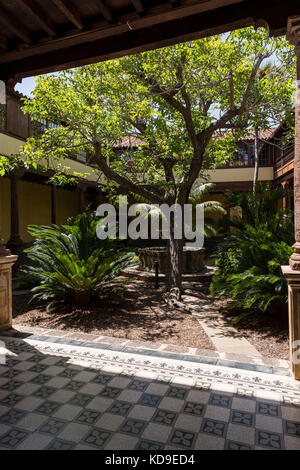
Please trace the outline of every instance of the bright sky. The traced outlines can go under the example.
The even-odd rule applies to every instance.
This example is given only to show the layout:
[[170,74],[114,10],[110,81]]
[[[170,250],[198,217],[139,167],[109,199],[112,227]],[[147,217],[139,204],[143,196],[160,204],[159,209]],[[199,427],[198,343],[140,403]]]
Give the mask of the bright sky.
[[33,77],[29,77],[31,78],[26,78],[22,80],[22,83],[18,83],[15,87],[15,89],[23,94],[28,97],[30,97],[31,94],[35,87],[35,78]]

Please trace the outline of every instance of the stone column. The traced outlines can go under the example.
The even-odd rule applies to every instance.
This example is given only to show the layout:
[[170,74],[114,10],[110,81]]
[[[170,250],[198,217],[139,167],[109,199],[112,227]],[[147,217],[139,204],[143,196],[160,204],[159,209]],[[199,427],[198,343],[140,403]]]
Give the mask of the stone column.
[[11,255],[10,251],[3,246],[0,240],[0,330],[11,328],[12,324],[12,267],[18,257]]
[[300,353],[297,354],[298,349],[300,352],[300,16],[288,18],[287,37],[288,41],[295,46],[295,51],[297,58],[297,72],[296,91],[295,114],[295,146],[294,169],[294,209],[295,231],[295,243],[293,246],[295,252],[291,255],[289,266],[282,266],[283,273],[288,281],[289,297],[289,317],[291,368],[296,380],[300,380]]

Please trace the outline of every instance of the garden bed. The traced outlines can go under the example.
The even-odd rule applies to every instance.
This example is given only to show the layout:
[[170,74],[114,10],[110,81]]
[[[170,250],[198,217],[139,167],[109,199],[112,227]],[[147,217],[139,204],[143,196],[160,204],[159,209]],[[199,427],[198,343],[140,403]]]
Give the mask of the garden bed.
[[147,341],[193,347],[203,349],[215,350],[215,347],[196,319],[191,314],[180,308],[170,309],[162,299],[162,289],[156,290],[151,286],[141,281],[127,281],[125,286],[112,286],[106,289],[101,296],[93,301],[90,307],[81,309],[73,305],[60,303],[48,312],[43,308],[34,307],[26,302],[25,296],[14,296],[14,325],[23,325],[78,332],[82,332],[141,341]]
[[[238,323],[235,327],[263,356],[289,360],[289,342],[288,319],[287,312],[283,312],[282,315],[276,314],[265,314],[260,312],[246,317]],[[229,315],[225,317],[230,321],[233,317]]]
[[[193,315],[182,308],[170,309],[162,299],[163,293],[163,288],[155,290],[151,284],[138,280],[133,281],[128,279],[123,285],[113,284],[105,289],[100,297],[95,299],[89,307],[81,309],[73,305],[60,303],[48,312],[42,307],[37,308],[28,303],[25,295],[14,296],[14,326],[21,325],[74,332],[81,332],[138,341],[146,341],[211,350],[215,350],[214,344]],[[287,315],[269,315],[260,313],[248,316],[235,325],[238,334],[244,336],[263,356],[281,359],[289,359],[288,328]],[[231,327],[232,314],[224,313],[223,308],[231,301],[223,296],[212,300],[208,293],[208,285],[200,289],[202,298],[207,297],[207,302],[215,309],[220,311],[226,323]],[[195,282],[194,286],[199,291],[199,284]]]

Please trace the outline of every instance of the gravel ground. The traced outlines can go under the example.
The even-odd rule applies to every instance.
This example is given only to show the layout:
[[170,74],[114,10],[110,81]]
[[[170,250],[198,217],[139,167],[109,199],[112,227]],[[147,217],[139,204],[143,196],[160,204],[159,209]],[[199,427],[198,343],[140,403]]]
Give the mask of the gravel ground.
[[288,313],[285,311],[280,315],[262,314],[264,313],[254,314],[244,319],[234,327],[245,336],[245,338],[264,356],[289,360],[289,343],[288,320]]
[[[179,308],[171,309],[162,300],[162,288],[154,290],[151,284],[146,284],[142,281],[135,281],[127,280],[125,284],[118,286],[112,286],[106,289],[102,296],[94,300],[90,307],[82,309],[71,305],[61,303],[47,313],[43,307],[37,308],[27,304],[25,296],[14,296],[14,325],[25,325],[78,332],[82,332],[140,341],[150,341],[180,346],[187,346],[202,349],[216,350],[214,345],[195,318],[184,310]],[[271,315],[259,313],[248,316],[234,326],[263,356],[272,357],[280,359],[289,359],[288,324],[287,311]],[[229,299],[222,297],[214,300],[213,305],[220,310],[228,304]],[[232,314],[223,313],[224,317],[231,327]],[[207,287],[201,289],[203,294],[209,296]]]
[[102,297],[93,301],[89,308],[82,309],[63,303],[59,304],[48,312],[43,308],[37,308],[27,304],[25,296],[13,296],[14,324],[34,326],[38,327],[89,333],[143,341],[150,341],[181,346],[188,346],[203,349],[215,350],[215,347],[198,322],[193,316],[182,309],[178,308],[170,310],[162,300],[162,289],[154,290],[149,284],[145,284],[141,281],[128,282],[122,287],[110,287]]

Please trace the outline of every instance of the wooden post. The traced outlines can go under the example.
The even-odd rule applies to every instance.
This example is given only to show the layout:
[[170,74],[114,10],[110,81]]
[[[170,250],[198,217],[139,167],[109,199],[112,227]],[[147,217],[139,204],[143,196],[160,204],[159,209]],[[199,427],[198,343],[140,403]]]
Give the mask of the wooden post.
[[85,194],[87,187],[88,186],[84,183],[78,183],[77,190],[78,188],[78,212],[81,213],[83,212],[85,204]]
[[56,201],[55,186],[53,185],[51,185],[51,222],[52,224],[56,224]]
[[15,170],[12,175],[10,179],[11,183],[11,231],[10,238],[7,244],[11,251],[15,253],[19,253],[23,243],[20,237],[19,230],[19,214],[18,191],[18,179],[22,174],[24,172],[18,172],[18,170]]
[[287,38],[291,44],[295,45],[295,51],[297,58],[296,104],[295,105],[295,146],[294,169],[294,210],[295,232],[295,243],[293,246],[295,252],[291,255],[289,266],[283,266],[282,270],[289,284],[289,318],[290,340],[291,368],[295,379],[300,381],[300,354],[297,353],[300,351],[300,16],[288,18]]

